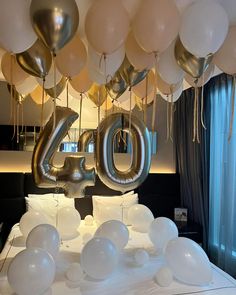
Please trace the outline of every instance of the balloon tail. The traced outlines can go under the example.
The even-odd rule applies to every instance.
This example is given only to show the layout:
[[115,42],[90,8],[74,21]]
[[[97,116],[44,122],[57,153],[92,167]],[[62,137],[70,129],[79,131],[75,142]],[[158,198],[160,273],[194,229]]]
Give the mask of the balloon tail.
[[82,115],[82,107],[83,97],[83,93],[80,94],[81,97],[80,102],[79,117],[79,138],[81,134],[81,129]]
[[233,78],[232,92],[231,99],[231,114],[230,125],[228,139],[228,141],[229,143],[232,137],[233,127],[234,120],[235,102],[235,97],[236,79],[236,75],[234,75]]
[[42,97],[41,113],[41,120],[40,133],[43,129],[43,125],[44,113],[44,108],[45,92],[45,78],[43,78]]

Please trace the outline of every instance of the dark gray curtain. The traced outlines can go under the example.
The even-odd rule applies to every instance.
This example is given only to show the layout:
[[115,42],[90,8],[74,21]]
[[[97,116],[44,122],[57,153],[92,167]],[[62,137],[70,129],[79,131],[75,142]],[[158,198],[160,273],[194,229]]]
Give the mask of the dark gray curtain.
[[[207,131],[201,127],[200,116],[199,117],[199,129],[200,143],[193,142],[193,125],[194,93],[194,89],[191,88],[183,92],[180,98],[176,103],[176,109],[174,115],[174,140],[176,151],[176,165],[177,171],[180,175],[181,198],[182,206],[188,208],[188,219],[189,219],[202,225],[203,231],[203,246],[206,251],[207,249],[208,236],[209,196],[209,142],[210,106],[209,99],[204,96],[204,119]],[[200,113],[200,95],[199,97],[199,115]]]

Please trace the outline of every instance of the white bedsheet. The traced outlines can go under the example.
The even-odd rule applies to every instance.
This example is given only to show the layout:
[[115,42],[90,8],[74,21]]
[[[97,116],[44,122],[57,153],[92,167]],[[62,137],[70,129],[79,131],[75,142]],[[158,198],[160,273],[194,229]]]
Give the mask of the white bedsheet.
[[[113,295],[170,295],[195,294],[218,295],[236,295],[236,281],[227,274],[214,265],[212,265],[213,271],[213,279],[210,285],[202,287],[185,285],[174,280],[169,287],[161,287],[156,284],[153,278],[158,269],[164,264],[164,258],[159,256],[154,255],[152,245],[147,235],[135,232],[130,229],[130,240],[125,250],[120,256],[120,262],[117,269],[110,278],[104,281],[98,281],[92,280],[86,277],[80,285],[80,288],[69,288],[65,277],[65,273],[71,262],[79,262],[80,253],[83,246],[83,235],[87,233],[93,234],[96,230],[96,226],[85,226],[83,221],[79,228],[79,235],[75,238],[71,240],[62,242],[59,257],[57,261],[57,270],[56,277],[51,289],[51,295]],[[25,242],[20,233],[18,225],[14,225],[5,246],[0,256],[0,295],[13,295],[14,293],[10,288],[7,282],[7,270],[11,260],[17,253],[25,248]],[[142,267],[135,266],[132,259],[134,250],[138,248],[144,248],[150,253],[150,260],[148,264]]]

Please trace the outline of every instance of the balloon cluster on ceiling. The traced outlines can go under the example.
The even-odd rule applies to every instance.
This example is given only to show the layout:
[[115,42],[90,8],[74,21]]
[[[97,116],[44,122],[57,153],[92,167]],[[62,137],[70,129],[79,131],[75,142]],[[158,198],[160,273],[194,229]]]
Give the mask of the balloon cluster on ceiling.
[[[6,51],[2,58],[1,65],[2,72],[7,82],[14,86],[21,99],[27,94],[32,93],[32,97],[36,97],[35,92],[40,92],[36,85],[43,85],[49,95],[56,98],[64,88],[68,79],[72,87],[72,92],[91,93],[90,97],[98,107],[106,100],[108,94],[111,99],[129,109],[130,104],[122,101],[121,96],[127,88],[132,87],[132,92],[145,103],[151,102],[155,93],[156,86],[164,98],[172,93],[174,99],[178,99],[182,91],[183,78],[191,85],[201,86],[209,80],[214,70],[214,64],[224,72],[232,75],[236,74],[236,46],[234,41],[236,36],[235,16],[228,15],[223,7],[229,12],[235,11],[235,2],[216,0],[184,1],[190,3],[183,13],[179,12],[177,5],[180,0],[141,0],[131,1],[107,0],[87,1],[86,5],[80,0],[54,0],[48,1],[2,0],[1,4],[0,19],[0,46]],[[52,61],[55,57],[56,75],[53,70]],[[154,75],[152,68],[156,68],[158,72]],[[78,26],[80,21],[80,30],[78,35]],[[113,105],[107,101],[107,107]],[[85,34],[81,33],[81,25]]]

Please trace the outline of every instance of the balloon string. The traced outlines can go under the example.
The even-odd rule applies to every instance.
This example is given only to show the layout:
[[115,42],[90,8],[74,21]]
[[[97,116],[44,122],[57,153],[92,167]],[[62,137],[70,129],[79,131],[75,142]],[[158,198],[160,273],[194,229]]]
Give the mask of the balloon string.
[[80,96],[81,96],[80,103],[79,118],[79,138],[81,134],[81,129],[82,115],[82,107],[83,97],[83,93],[81,93]]
[[66,84],[66,95],[67,109],[69,106],[69,79],[68,77]]
[[43,125],[44,113],[44,104],[45,96],[44,98],[45,92],[45,76],[43,79],[42,95],[42,99],[41,112],[41,120],[40,133],[43,129]]
[[158,69],[157,63],[158,65],[159,56],[158,52],[156,52],[154,53],[155,61],[155,87],[154,98],[153,105],[152,122],[152,141],[154,137],[155,126],[156,114],[157,98],[157,78],[158,72],[157,67]]
[[199,134],[199,94],[197,84],[197,79],[195,83],[195,89],[194,106],[194,111],[193,128],[194,129],[193,136],[193,142],[195,142],[197,140],[198,143],[200,143]]
[[144,105],[144,101],[142,98],[141,102],[141,106],[142,110],[143,121],[145,122],[145,112]]
[[196,110],[197,108],[196,121],[196,128],[197,138],[197,142],[200,143],[199,134],[199,91],[198,91],[199,89],[197,88],[197,105]]
[[11,123],[13,115],[13,82],[12,84],[13,78],[13,59],[14,57],[11,53],[10,64],[10,97],[11,95],[10,102],[10,123]]
[[21,104],[17,103],[16,119],[16,123],[17,133],[17,145],[19,142],[19,105]]
[[170,139],[173,143],[173,113],[174,109],[173,94],[173,88],[171,85],[171,97],[170,112]]
[[195,142],[196,138],[196,102],[197,98],[196,91],[197,87],[195,84],[194,91],[195,95],[194,96],[194,102],[193,117],[193,140],[191,141]]
[[234,75],[233,78],[232,92],[231,97],[231,113],[230,126],[229,130],[228,141],[230,141],[232,136],[233,128],[234,119],[235,99],[236,81],[236,75]]
[[53,59],[52,57],[53,62],[53,66],[54,80],[54,85],[53,90],[54,96],[53,94],[54,98],[54,110],[53,125],[53,130],[55,129],[56,125],[56,69],[55,56],[56,56],[54,52],[53,54]]
[[21,133],[23,133],[24,129],[24,107],[23,109],[24,104],[21,104],[21,124],[22,122],[21,129]]
[[[149,83],[148,78],[148,74],[146,77],[145,83],[146,81],[145,86],[145,98],[144,113],[144,122],[146,126],[147,124],[147,104],[148,88],[148,81]],[[143,100],[142,101],[143,103]]]
[[204,123],[203,113],[204,111],[204,84],[201,89],[201,123],[202,127],[206,130],[207,129]]
[[166,136],[166,140],[168,141],[170,137],[170,131],[169,127],[170,129],[169,120],[169,107],[170,103],[169,99],[169,95],[167,95],[167,105],[166,103],[167,107],[167,112],[166,117],[167,115],[166,124],[167,132]]
[[16,132],[16,123],[15,125],[16,121],[16,113],[15,102],[14,93],[13,95],[13,126],[14,124],[12,139],[10,140],[13,140],[15,136]]
[[130,94],[129,101],[129,136],[131,140],[131,125],[132,121],[131,123],[132,119],[132,87],[130,87],[129,90]]

